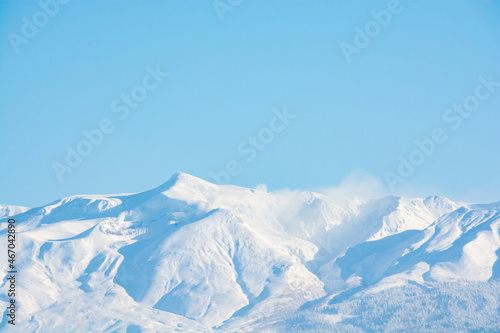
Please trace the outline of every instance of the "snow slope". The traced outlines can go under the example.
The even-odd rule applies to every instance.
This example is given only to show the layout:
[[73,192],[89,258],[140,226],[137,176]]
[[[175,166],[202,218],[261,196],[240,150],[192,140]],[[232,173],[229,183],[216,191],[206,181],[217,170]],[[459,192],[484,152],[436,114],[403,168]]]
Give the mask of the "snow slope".
[[4,218],[20,214],[28,210],[30,209],[26,207],[15,206],[9,205],[1,205],[0,203],[0,218]]
[[[123,332],[143,331],[178,332],[193,331],[289,331],[295,328],[318,331],[346,330],[423,329],[453,330],[457,328],[500,330],[498,310],[500,268],[499,255],[500,204],[475,205],[453,202],[445,198],[410,199],[395,197],[341,200],[310,192],[280,191],[271,193],[228,185],[216,185],[186,174],[178,173],[165,183],[152,190],[136,194],[72,196],[38,208],[1,206],[0,237],[5,245],[8,217],[17,220],[17,268],[20,273],[17,285],[19,297],[18,323],[14,329],[2,319],[0,328],[22,332],[39,331],[79,332],[90,331]],[[483,321],[462,316],[459,323],[456,319],[462,308],[448,307],[456,289],[460,296],[477,295],[460,301],[468,306],[480,306],[485,313]],[[403,309],[416,304],[432,304],[434,310],[408,320]],[[5,276],[8,262],[0,261],[4,276],[0,301],[4,309],[7,304]],[[384,306],[392,294],[399,296],[398,313]],[[374,304],[383,309],[370,312],[365,308]],[[375,320],[382,313],[388,315]]]

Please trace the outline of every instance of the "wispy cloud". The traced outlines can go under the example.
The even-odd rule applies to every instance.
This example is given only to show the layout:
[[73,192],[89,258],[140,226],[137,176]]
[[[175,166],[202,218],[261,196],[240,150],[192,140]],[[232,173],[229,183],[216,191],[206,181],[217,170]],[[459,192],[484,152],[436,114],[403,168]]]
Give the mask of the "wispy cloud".
[[319,192],[335,199],[369,198],[378,198],[390,194],[387,187],[380,178],[376,177],[361,169],[353,169],[348,175],[343,178],[339,185],[335,186],[327,187],[320,189]]

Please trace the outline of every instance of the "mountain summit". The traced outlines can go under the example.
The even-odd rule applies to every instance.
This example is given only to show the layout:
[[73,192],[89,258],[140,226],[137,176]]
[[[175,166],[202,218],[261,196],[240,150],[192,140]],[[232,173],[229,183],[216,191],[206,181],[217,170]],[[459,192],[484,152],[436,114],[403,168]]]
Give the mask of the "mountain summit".
[[[165,331],[254,331],[435,330],[500,330],[500,276],[500,203],[480,205],[459,203],[442,197],[416,198],[387,197],[376,199],[338,200],[318,193],[295,191],[266,192],[229,185],[216,185],[184,173],[176,173],[164,184],[143,193],[110,195],[82,195],[65,198],[37,208],[1,206],[1,238],[6,240],[8,218],[16,219],[17,269],[22,277],[18,282],[20,308],[17,328],[21,331]],[[2,261],[5,282],[7,262]],[[2,297],[0,301],[6,307],[9,299]],[[4,314],[0,327],[6,324]]]

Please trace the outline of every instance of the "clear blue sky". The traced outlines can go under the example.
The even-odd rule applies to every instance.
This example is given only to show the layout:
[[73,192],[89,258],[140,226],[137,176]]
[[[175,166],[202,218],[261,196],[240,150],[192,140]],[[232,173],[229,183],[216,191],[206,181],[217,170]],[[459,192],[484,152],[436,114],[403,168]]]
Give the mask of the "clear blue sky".
[[[496,1],[402,1],[388,24],[373,32],[370,44],[351,56],[348,64],[340,46],[342,42],[355,46],[356,27],[377,29],[371,11],[387,10],[389,1],[292,1],[244,0],[219,16],[211,1],[72,1],[61,5],[53,17],[43,14],[38,1],[0,1],[0,203],[35,207],[69,195],[137,192],[153,188],[168,180],[177,170],[213,181],[209,173],[224,170],[231,159],[239,163],[238,173],[229,179],[232,184],[251,187],[264,182],[271,191],[282,188],[310,189],[337,184],[354,169],[361,169],[385,182],[385,172],[398,173],[399,156],[408,157],[416,148],[414,141],[429,138],[433,130],[441,127],[448,137],[412,174],[395,186],[394,194],[443,195],[459,201],[500,201],[500,86],[488,95],[458,129],[442,119],[445,111],[475,93],[479,75],[500,82],[500,3]],[[96,128],[103,119],[109,119],[113,128],[79,165],[58,179],[52,162],[65,163],[67,146],[74,148],[86,138],[81,131]],[[156,83],[146,70],[158,67],[169,74],[123,119],[110,107],[117,98],[124,113],[120,97],[133,91],[140,95],[144,79],[150,87]],[[275,110],[284,108],[296,116],[286,125],[274,121],[273,139],[269,141],[269,126]],[[268,141],[250,154],[248,137],[260,134]],[[28,30],[34,20],[40,26],[36,32]],[[248,154],[237,152],[241,144]],[[219,6],[229,3],[221,0]]]

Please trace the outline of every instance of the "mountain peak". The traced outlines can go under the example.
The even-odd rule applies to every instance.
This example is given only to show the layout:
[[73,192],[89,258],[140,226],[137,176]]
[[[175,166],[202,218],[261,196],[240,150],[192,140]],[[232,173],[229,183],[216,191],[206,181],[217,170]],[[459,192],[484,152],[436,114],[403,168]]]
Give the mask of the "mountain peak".
[[172,175],[168,181],[156,188],[162,192],[163,192],[174,187],[193,187],[197,188],[209,186],[213,186],[216,184],[213,184],[200,178],[191,175],[186,173],[181,172],[177,172]]
[[[222,331],[267,330],[267,325],[284,322],[291,326],[297,323],[297,318],[318,318],[318,323],[306,321],[298,328],[307,331],[345,331],[355,327],[369,331],[385,330],[363,326],[367,309],[376,308],[368,314],[377,320],[381,316],[394,317],[393,298],[404,307],[419,310],[432,299],[445,305],[451,302],[464,302],[463,311],[480,307],[488,309],[488,324],[495,315],[495,326],[481,327],[475,317],[462,328],[498,332],[500,321],[495,300],[499,299],[498,284],[489,287],[486,282],[500,279],[499,245],[500,204],[462,206],[442,197],[412,198],[390,196],[376,199],[346,201],[307,191],[281,191],[268,193],[231,185],[217,185],[178,171],[164,184],[145,192],[115,195],[76,195],[24,212],[25,208],[0,205],[0,214],[14,215],[23,234],[22,243],[25,254],[18,259],[25,271],[18,285],[20,293],[29,295],[20,322],[20,331],[55,331],[59,330],[126,331],[144,322],[154,331]],[[457,317],[438,302],[427,322],[434,322],[437,314],[441,323],[451,328]],[[68,313],[89,326],[59,328],[61,313]],[[482,283],[467,291],[461,284],[441,286],[452,281],[474,281]],[[4,217],[0,224],[0,236],[7,238],[8,224]],[[422,317],[418,317],[413,328],[420,329]],[[408,321],[407,316],[398,315],[396,322]],[[5,272],[9,269],[5,259],[0,267]],[[334,318],[336,328],[324,326]]]
[[179,182],[188,183],[203,183],[208,184],[215,185],[205,180],[187,173],[181,172],[176,172],[171,178],[171,179],[175,179]]
[[175,172],[168,181],[153,189],[143,193],[148,193],[148,196],[164,195],[173,199],[177,199],[189,202],[201,200],[202,201],[206,200],[208,196],[212,195],[217,192],[218,186],[202,179],[182,172]]

